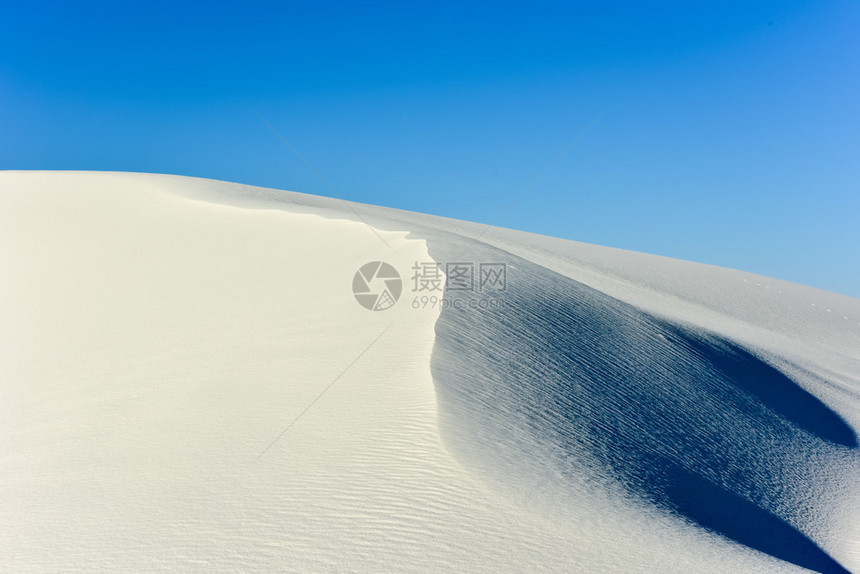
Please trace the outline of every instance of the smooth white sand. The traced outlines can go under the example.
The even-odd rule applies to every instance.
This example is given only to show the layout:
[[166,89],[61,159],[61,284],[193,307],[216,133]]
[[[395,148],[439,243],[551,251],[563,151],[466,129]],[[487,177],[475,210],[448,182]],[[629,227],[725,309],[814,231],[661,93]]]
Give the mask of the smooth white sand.
[[[369,571],[768,571],[797,569],[726,541],[619,504],[583,501],[582,512],[565,520],[516,504],[459,464],[440,438],[430,360],[438,310],[412,310],[407,275],[402,299],[392,310],[371,313],[358,305],[351,294],[352,274],[364,262],[383,259],[406,273],[415,261],[431,261],[422,233],[464,231],[449,220],[362,206],[351,209],[338,201],[187,178],[133,174],[70,172],[0,172],[0,570],[12,572],[79,571]],[[633,299],[678,298],[643,279],[636,286],[594,263],[578,276]],[[490,235],[488,242],[518,244],[522,255],[574,274],[572,258],[530,245],[526,234]],[[852,331],[837,336],[817,325],[819,339],[840,338],[840,372],[848,372],[858,357],[846,356]],[[849,297],[829,303],[842,315],[860,309]],[[637,256],[611,260],[618,269],[634,269]],[[309,405],[308,410],[259,460],[254,460]],[[724,322],[736,321],[721,307],[713,312]],[[855,402],[840,407],[856,416]],[[839,557],[850,568],[850,549]],[[843,516],[841,527],[857,526]]]

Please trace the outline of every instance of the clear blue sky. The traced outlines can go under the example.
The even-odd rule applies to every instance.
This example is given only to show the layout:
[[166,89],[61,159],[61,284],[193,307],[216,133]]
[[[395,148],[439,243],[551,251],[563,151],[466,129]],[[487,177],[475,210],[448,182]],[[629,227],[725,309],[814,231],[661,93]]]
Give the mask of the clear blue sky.
[[489,223],[596,116],[605,114],[583,139],[498,222],[500,226],[739,268],[860,297],[860,1],[508,2],[403,2],[397,3],[219,2],[42,2],[6,0],[0,9],[0,169],[68,169],[141,171],[200,176],[326,195],[331,194],[252,113],[255,108],[347,199]]

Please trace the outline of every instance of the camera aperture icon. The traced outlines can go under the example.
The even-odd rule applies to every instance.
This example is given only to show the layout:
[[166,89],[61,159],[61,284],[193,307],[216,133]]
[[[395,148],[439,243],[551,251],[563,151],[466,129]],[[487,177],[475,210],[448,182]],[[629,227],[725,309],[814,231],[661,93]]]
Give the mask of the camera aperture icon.
[[396,269],[388,263],[380,261],[375,261],[363,264],[355,274],[353,280],[353,293],[359,304],[369,310],[376,311],[384,311],[395,305],[402,293],[402,280]]

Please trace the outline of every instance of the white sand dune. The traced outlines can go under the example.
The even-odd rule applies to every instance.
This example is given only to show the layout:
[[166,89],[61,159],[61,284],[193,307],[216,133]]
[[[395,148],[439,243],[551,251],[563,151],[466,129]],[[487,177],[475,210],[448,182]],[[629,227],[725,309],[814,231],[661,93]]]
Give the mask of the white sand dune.
[[[860,300],[747,273],[322,197],[194,178],[144,174],[79,172],[0,172],[0,571],[365,572],[725,572],[860,571]],[[415,263],[441,263],[506,264],[505,291],[445,291],[448,307],[413,308],[416,295],[411,280]],[[400,272],[404,293],[391,309],[369,312],[352,295],[355,271],[370,261],[386,261]],[[499,306],[470,305],[493,297]]]

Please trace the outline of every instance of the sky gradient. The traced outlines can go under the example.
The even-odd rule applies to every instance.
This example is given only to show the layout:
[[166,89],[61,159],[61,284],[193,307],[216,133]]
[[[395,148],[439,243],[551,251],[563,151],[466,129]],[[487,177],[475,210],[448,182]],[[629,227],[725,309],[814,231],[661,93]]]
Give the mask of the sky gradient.
[[0,168],[142,171],[206,177],[324,195],[334,195],[257,117],[258,112],[346,199],[489,223],[597,117],[597,123],[497,223],[501,226],[746,270],[860,297],[860,2],[704,2],[414,3],[215,3],[13,2],[0,7]]

